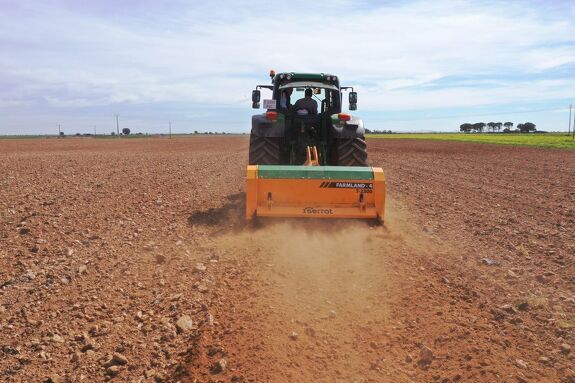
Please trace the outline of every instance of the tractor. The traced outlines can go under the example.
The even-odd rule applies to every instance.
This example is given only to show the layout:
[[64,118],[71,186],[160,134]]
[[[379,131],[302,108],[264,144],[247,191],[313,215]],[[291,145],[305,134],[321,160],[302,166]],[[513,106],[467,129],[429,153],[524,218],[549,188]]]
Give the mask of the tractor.
[[[348,92],[349,111],[357,110],[357,94],[352,87],[341,87],[337,76],[323,73],[318,74],[270,71],[271,85],[258,85],[252,92],[252,108],[259,109],[263,101],[264,113],[252,116],[247,173],[246,206],[246,218],[250,220],[257,216],[266,217],[360,218],[383,220],[385,201],[385,179],[382,169],[368,166],[364,124],[359,117],[342,112],[343,92]],[[261,99],[261,89],[271,90],[271,99]]]
[[[348,91],[349,111],[357,110],[357,94],[352,87],[342,87],[337,76],[328,74],[286,73],[271,72],[272,85],[258,85],[252,93],[252,108],[259,109],[261,102],[261,89],[269,89],[272,93],[272,97],[263,101],[266,113],[253,115],[250,138],[249,165],[303,165],[307,159],[307,148],[317,148],[318,160],[319,165],[348,166],[367,166],[367,149],[364,135],[365,131],[362,119],[342,112],[343,92]],[[299,107],[295,99],[304,99],[306,91],[311,94],[318,107],[316,111]]]

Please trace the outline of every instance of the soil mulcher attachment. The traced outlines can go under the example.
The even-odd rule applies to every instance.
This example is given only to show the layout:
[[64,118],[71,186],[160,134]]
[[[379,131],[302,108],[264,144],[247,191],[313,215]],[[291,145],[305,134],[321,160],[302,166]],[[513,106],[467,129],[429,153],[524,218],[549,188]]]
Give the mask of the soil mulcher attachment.
[[[252,93],[252,108],[260,108],[261,88],[268,89],[272,92],[272,99],[263,101],[266,113],[253,116],[250,138],[249,163],[247,169],[246,218],[250,220],[257,216],[267,217],[359,218],[374,219],[383,222],[386,190],[384,174],[381,168],[368,166],[363,122],[360,118],[341,112],[342,92],[349,90],[349,110],[357,110],[357,93],[350,87],[340,87],[338,77],[328,74],[278,73],[271,71],[272,85],[258,85]],[[314,103],[307,100],[303,102],[294,102],[307,94],[307,98],[315,99],[319,110],[314,110]]]

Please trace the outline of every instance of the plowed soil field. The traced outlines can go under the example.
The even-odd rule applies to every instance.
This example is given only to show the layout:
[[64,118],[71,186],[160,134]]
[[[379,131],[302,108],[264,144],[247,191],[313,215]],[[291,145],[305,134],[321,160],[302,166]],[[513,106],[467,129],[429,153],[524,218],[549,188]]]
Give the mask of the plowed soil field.
[[384,228],[357,221],[319,221],[273,220],[249,227],[243,221],[245,165],[247,161],[247,137],[195,137],[167,139],[91,139],[85,138],[0,140],[0,381],[25,382],[575,382],[575,196],[575,151],[446,142],[374,139],[369,141],[370,164],[384,168],[388,184],[388,204]]

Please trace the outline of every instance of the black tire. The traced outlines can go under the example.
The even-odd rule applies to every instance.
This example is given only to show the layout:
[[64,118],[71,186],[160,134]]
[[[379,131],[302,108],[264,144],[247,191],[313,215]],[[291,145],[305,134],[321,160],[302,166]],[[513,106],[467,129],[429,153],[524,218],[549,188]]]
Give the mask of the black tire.
[[280,164],[281,138],[269,137],[261,137],[252,135],[250,136],[249,159],[249,165],[276,165]]
[[363,136],[346,139],[337,139],[335,143],[336,147],[335,146],[337,161],[337,166],[368,166],[367,161],[367,145]]

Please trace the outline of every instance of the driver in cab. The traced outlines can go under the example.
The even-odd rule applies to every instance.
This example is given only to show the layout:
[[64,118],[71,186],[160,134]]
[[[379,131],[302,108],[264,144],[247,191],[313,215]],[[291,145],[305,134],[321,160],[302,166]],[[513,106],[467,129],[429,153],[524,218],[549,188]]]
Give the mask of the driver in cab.
[[305,97],[300,99],[296,101],[293,108],[298,115],[308,115],[306,114],[317,115],[318,105],[317,101],[312,98],[313,93],[311,88],[307,88],[305,91]]

